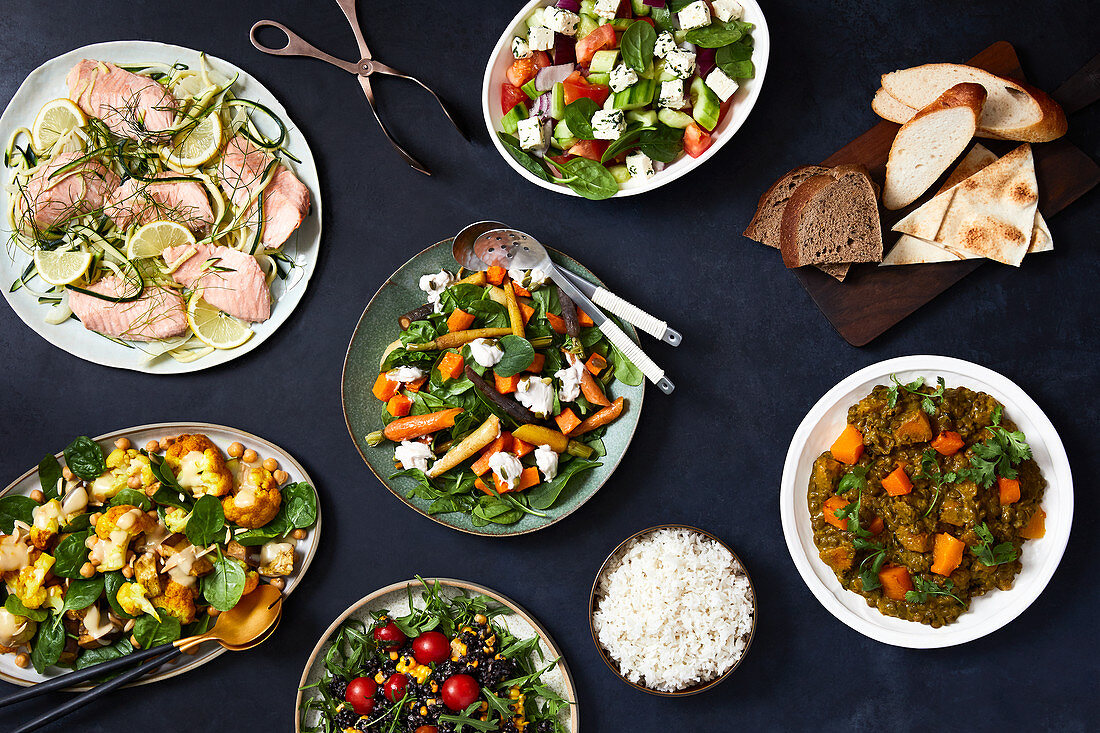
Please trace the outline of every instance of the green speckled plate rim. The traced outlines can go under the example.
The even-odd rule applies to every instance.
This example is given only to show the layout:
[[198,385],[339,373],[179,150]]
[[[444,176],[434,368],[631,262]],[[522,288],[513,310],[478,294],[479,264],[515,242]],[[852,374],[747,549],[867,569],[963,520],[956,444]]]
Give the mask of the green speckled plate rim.
[[[423,516],[458,531],[480,536],[497,537],[522,535],[543,529],[569,516],[593,496],[614,473],[634,436],[640,417],[645,390],[645,382],[635,387],[616,382],[616,395],[627,397],[627,409],[624,415],[610,427],[603,439],[608,454],[601,459],[603,465],[585,473],[579,483],[571,483],[560,504],[546,511],[546,519],[527,514],[517,523],[510,525],[491,524],[475,528],[469,515],[461,513],[430,515],[425,511],[430,502],[417,498],[405,497],[411,487],[400,488],[387,478],[392,472],[392,450],[387,447],[370,448],[365,442],[365,435],[380,427],[378,403],[369,392],[378,373],[378,358],[397,333],[397,317],[422,304],[421,298],[411,298],[389,313],[377,315],[371,311],[390,290],[399,287],[398,278],[416,268],[415,281],[423,274],[447,267],[453,271],[457,266],[451,253],[452,237],[424,249],[412,257],[387,279],[367,304],[351,337],[341,376],[341,400],[346,425],[355,446],[370,470],[394,496]],[[547,247],[555,263],[596,283],[603,283],[580,263],[557,250]],[[619,323],[636,343],[638,334],[631,325]],[[355,404],[352,399],[359,392],[365,397],[361,404]],[[369,318],[374,319],[374,332],[367,328]],[[363,383],[357,388],[356,380]]]

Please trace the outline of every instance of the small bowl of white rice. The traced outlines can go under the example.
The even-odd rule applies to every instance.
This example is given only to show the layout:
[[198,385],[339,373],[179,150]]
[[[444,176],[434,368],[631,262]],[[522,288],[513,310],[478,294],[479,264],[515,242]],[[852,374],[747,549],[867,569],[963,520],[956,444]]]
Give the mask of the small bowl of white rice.
[[590,625],[594,642],[605,663],[628,684],[653,695],[680,696],[696,694],[716,686],[737,668],[752,642],[756,625],[756,594],[746,569],[732,549],[709,532],[685,525],[661,525],[640,531],[623,541],[604,562],[593,583],[590,602]]

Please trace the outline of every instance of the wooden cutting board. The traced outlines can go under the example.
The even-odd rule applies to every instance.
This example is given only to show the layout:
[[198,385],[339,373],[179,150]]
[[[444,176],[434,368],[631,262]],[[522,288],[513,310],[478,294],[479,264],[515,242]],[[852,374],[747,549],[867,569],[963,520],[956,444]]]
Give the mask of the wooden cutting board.
[[[792,271],[801,282],[822,312],[844,339],[854,346],[864,346],[986,262],[979,259],[945,263],[882,267],[872,264],[853,265],[845,282],[840,282],[812,267],[802,267]],[[1086,154],[1063,137],[1057,141],[1033,145],[1039,192],[1039,209],[1048,220],[1100,182],[1100,167]],[[851,162],[865,166],[877,183],[883,184],[889,149],[900,125],[883,120],[821,163],[827,167]],[[999,75],[1025,80],[1013,45],[1003,41],[994,44],[967,62]],[[899,211],[882,210],[884,244],[888,251],[899,235],[890,229],[902,217],[929,199],[938,186],[934,184],[927,194],[911,206]],[[1000,156],[1020,143],[980,139],[981,143]],[[1057,256],[1058,234],[1054,227],[1055,253],[1030,255],[1021,266],[1026,267],[1031,256]]]

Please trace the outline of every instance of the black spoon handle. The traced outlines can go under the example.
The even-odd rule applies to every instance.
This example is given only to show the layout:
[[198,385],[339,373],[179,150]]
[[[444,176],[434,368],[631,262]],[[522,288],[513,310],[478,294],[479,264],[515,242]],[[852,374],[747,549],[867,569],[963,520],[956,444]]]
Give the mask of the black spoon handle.
[[153,671],[167,662],[178,657],[182,652],[177,648],[173,647],[158,657],[122,674],[117,677],[73,698],[67,702],[10,732],[11,733],[29,733],[52,721],[64,716],[84,706],[88,703]]
[[134,666],[147,659],[161,655],[173,647],[172,643],[142,650],[105,662],[80,670],[68,673],[23,689],[0,700],[0,707],[2,707],[29,699],[51,692],[64,689],[88,680],[101,678],[114,672]]

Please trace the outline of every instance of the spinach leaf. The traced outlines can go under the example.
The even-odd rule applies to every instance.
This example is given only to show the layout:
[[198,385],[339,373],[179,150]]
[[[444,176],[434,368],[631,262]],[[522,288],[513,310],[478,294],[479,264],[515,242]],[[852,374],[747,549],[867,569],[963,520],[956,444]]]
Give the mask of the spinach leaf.
[[217,497],[210,495],[204,495],[197,500],[186,525],[185,532],[187,538],[192,544],[200,547],[209,545],[217,541],[222,537],[225,524],[225,519],[221,502]]
[[558,182],[564,183],[581,196],[590,200],[601,200],[609,198],[618,193],[619,186],[617,181],[607,168],[595,161],[581,157],[571,159],[560,165],[555,164],[565,177]]
[[115,614],[124,619],[132,619],[134,617],[123,609],[117,600],[117,595],[118,591],[127,581],[120,571],[115,570],[103,574],[105,594],[110,605]]
[[149,454],[150,467],[154,476],[161,485],[154,494],[152,499],[155,503],[182,509],[187,512],[191,511],[191,504],[186,492],[178,482],[170,467],[154,454]]
[[181,637],[181,626],[179,620],[161,611],[159,620],[152,615],[144,614],[137,619],[133,628],[133,635],[142,649],[148,649],[175,641]]
[[86,650],[77,658],[73,669],[79,670],[126,656],[135,651],[128,637],[124,638],[112,645]]
[[16,595],[9,595],[5,600],[4,606],[8,612],[14,615],[22,616],[39,623],[46,620],[49,612],[44,609],[28,609]]
[[66,591],[64,605],[62,612],[83,610],[92,604],[104,593],[104,579],[102,575],[96,575],[91,578],[74,580]]
[[638,140],[638,149],[652,159],[666,163],[671,163],[678,157],[682,149],[683,131],[663,124],[658,123],[655,129],[641,131]]
[[682,10],[696,0],[668,0],[666,4],[669,11],[673,13],[677,13]]
[[504,353],[501,359],[494,367],[494,373],[505,378],[518,374],[531,365],[534,359],[535,351],[531,343],[522,337],[513,335],[506,335],[499,340],[499,346],[503,349]]
[[540,510],[548,509],[554,505],[569,481],[578,474],[602,465],[601,462],[589,460],[577,459],[570,462],[553,480],[539,484],[528,491],[526,495],[532,508]]
[[601,162],[606,163],[614,158],[622,152],[635,145],[641,134],[645,130],[653,130],[657,128],[653,127],[647,127],[639,123],[631,123],[619,138],[610,144],[601,157]]
[[47,668],[57,663],[66,643],[66,633],[62,621],[62,616],[57,614],[47,621],[40,624],[34,641],[32,645],[31,660],[35,669],[39,674],[43,674]]
[[65,534],[54,552],[55,561],[52,570],[55,575],[72,579],[81,579],[80,569],[88,559],[89,550],[85,543],[91,532],[87,531]]
[[234,540],[244,546],[256,546],[264,544],[270,540],[285,536],[293,529],[290,525],[286,511],[286,503],[284,503],[272,521],[260,528],[250,530],[234,535]]
[[654,21],[655,25],[662,30],[671,32],[675,30],[675,25],[669,7],[652,7],[650,16]]
[[573,136],[579,139],[596,139],[591,125],[591,118],[599,108],[595,101],[587,97],[582,97],[565,106],[564,119],[569,130]]
[[90,526],[91,515],[86,513],[75,516],[63,530],[67,533],[77,532],[87,530]]
[[38,468],[38,475],[41,487],[46,499],[56,498],[60,498],[62,491],[61,489],[63,478],[62,470],[55,456],[51,455],[47,455],[40,462]]
[[524,168],[541,179],[552,182],[553,178],[535,156],[522,149],[517,138],[504,132],[498,132],[498,137],[502,144],[512,157]]
[[246,572],[240,563],[234,559],[220,555],[213,563],[213,571],[202,578],[202,592],[208,603],[220,611],[227,611],[233,608],[241,598],[246,580]]
[[140,490],[128,488],[124,488],[110,500],[109,506],[131,505],[138,507],[144,511],[150,511],[153,507],[153,500]]
[[751,45],[743,41],[726,45],[718,49],[715,56],[715,62],[718,67],[731,78],[752,78],[755,72],[754,65],[751,59],[753,49]]
[[312,486],[305,482],[297,482],[283,488],[282,493],[288,524],[293,529],[304,529],[310,527],[317,521],[317,503],[316,494]]
[[20,521],[30,526],[33,522],[33,511],[39,504],[27,496],[11,495],[0,499],[0,531],[9,534],[13,532],[15,522]]
[[523,517],[523,510],[496,496],[482,496],[471,512],[472,523],[476,526],[484,526],[489,523],[504,524],[513,524]]
[[612,359],[614,362],[614,374],[615,378],[624,384],[630,386],[637,386],[642,383],[644,376],[640,370],[619,350],[615,347],[611,346]]
[[[638,20],[631,24],[622,35],[620,45],[624,63],[637,72],[644,73],[651,69],[654,61],[654,49],[657,36],[653,26],[644,21]],[[570,125],[570,131],[574,130]]]
[[505,327],[509,326],[509,317],[506,307],[488,298],[484,298],[471,303],[464,309],[482,321],[482,327],[490,328]]
[[107,471],[103,452],[99,445],[86,436],[80,436],[64,449],[64,458],[69,469],[79,477],[90,481],[95,479]]
[[720,48],[739,41],[754,28],[753,24],[736,20],[725,22],[717,21],[708,26],[689,31],[684,39],[702,48]]

